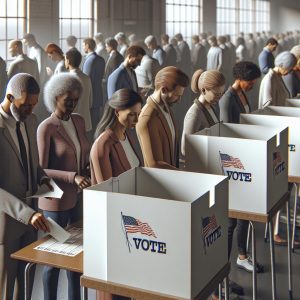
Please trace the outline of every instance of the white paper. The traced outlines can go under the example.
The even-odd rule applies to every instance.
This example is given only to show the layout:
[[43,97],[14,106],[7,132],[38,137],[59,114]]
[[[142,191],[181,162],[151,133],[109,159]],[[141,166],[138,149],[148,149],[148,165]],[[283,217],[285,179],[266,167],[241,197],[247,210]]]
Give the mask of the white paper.
[[50,230],[49,234],[53,237],[58,241],[61,243],[64,243],[69,237],[70,239],[71,234],[59,225],[52,219],[49,217],[47,218],[48,222],[48,225]]
[[53,179],[50,179],[50,183],[53,188],[53,191],[50,191],[47,185],[43,184],[44,185],[39,186],[39,188],[35,195],[33,195],[26,198],[49,197],[54,198],[61,199],[63,192],[57,185]]
[[82,228],[72,227],[68,228],[68,232],[71,236],[68,240],[63,243],[61,243],[57,241],[53,238],[51,238],[33,249],[57,254],[62,255],[74,257],[83,251],[83,233]]

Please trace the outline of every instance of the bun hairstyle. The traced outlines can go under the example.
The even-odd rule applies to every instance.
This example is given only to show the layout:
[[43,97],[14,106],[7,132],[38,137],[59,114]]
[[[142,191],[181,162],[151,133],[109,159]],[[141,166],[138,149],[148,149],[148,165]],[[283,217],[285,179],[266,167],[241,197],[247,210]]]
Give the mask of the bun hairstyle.
[[204,71],[201,69],[197,70],[196,70],[192,77],[191,82],[191,87],[192,91],[196,94],[201,94],[201,90],[204,89],[211,90],[217,87],[223,86],[225,83],[225,79],[224,75],[220,72],[216,70],[212,70]]

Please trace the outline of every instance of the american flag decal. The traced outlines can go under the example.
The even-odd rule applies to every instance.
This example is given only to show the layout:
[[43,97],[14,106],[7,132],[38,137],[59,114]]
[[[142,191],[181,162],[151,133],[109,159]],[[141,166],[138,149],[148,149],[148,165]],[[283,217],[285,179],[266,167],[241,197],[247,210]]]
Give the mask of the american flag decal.
[[142,222],[139,220],[135,218],[130,216],[122,215],[123,221],[124,226],[127,233],[140,233],[148,236],[152,236],[156,238],[156,236],[154,232],[148,223]]
[[223,168],[235,167],[233,168],[239,169],[243,169],[244,171],[244,167],[242,163],[239,158],[235,158],[227,154],[221,153],[220,151],[221,164],[222,162]]
[[273,152],[273,166],[275,166],[282,162],[282,160],[281,153],[279,152]]
[[218,227],[215,215],[211,216],[213,217],[206,217],[202,219],[202,233],[204,238],[208,236],[210,232],[211,232],[218,228]]

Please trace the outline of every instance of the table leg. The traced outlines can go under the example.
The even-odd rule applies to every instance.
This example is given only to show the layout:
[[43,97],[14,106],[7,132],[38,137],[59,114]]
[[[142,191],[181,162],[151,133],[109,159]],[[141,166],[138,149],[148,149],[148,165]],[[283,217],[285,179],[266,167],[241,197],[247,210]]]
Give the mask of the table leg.
[[275,300],[276,300],[276,277],[275,264],[275,260],[274,241],[274,236],[273,227],[273,223],[272,219],[271,219],[268,224],[269,226],[269,232],[270,250],[271,266],[272,284],[272,299]]
[[255,229],[254,225],[252,221],[249,221],[249,223],[252,229],[252,254],[253,266],[254,266],[252,275],[253,285],[253,300],[256,300],[257,298],[257,281],[256,264],[256,238]]
[[87,287],[84,287],[82,288],[83,292],[83,300],[88,300],[88,288]]
[[292,251],[294,252],[295,233],[296,231],[296,220],[297,212],[298,200],[298,196],[299,188],[297,183],[294,183],[295,189],[294,207],[293,218],[293,223],[292,240]]
[[25,279],[25,285],[24,289],[25,288],[24,292],[25,294],[25,298],[23,299],[27,300],[30,300],[31,296],[30,298],[30,271],[33,265],[34,267],[35,263],[30,263],[32,262],[28,263],[27,263],[25,267],[24,275]]
[[288,275],[289,293],[289,299],[291,300],[293,299],[292,292],[292,273],[291,254],[291,250],[290,231],[290,199],[288,199],[288,200],[286,203],[286,211],[287,211],[286,215],[287,219],[287,241],[288,245],[287,246],[288,253]]
[[251,226],[249,223],[248,227],[247,240],[246,247],[246,251],[249,252],[249,246],[251,231]]
[[226,276],[224,282],[225,296],[225,300],[229,300],[229,283],[228,276]]

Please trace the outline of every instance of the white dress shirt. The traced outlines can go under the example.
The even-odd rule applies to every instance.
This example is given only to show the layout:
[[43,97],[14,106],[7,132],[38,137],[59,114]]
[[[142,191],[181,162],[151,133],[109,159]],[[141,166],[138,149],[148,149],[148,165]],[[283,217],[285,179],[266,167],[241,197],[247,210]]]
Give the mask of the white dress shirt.
[[125,136],[125,140],[120,140],[120,142],[123,148],[127,158],[130,164],[131,168],[134,168],[139,166],[139,160],[134,151],[126,135]]

